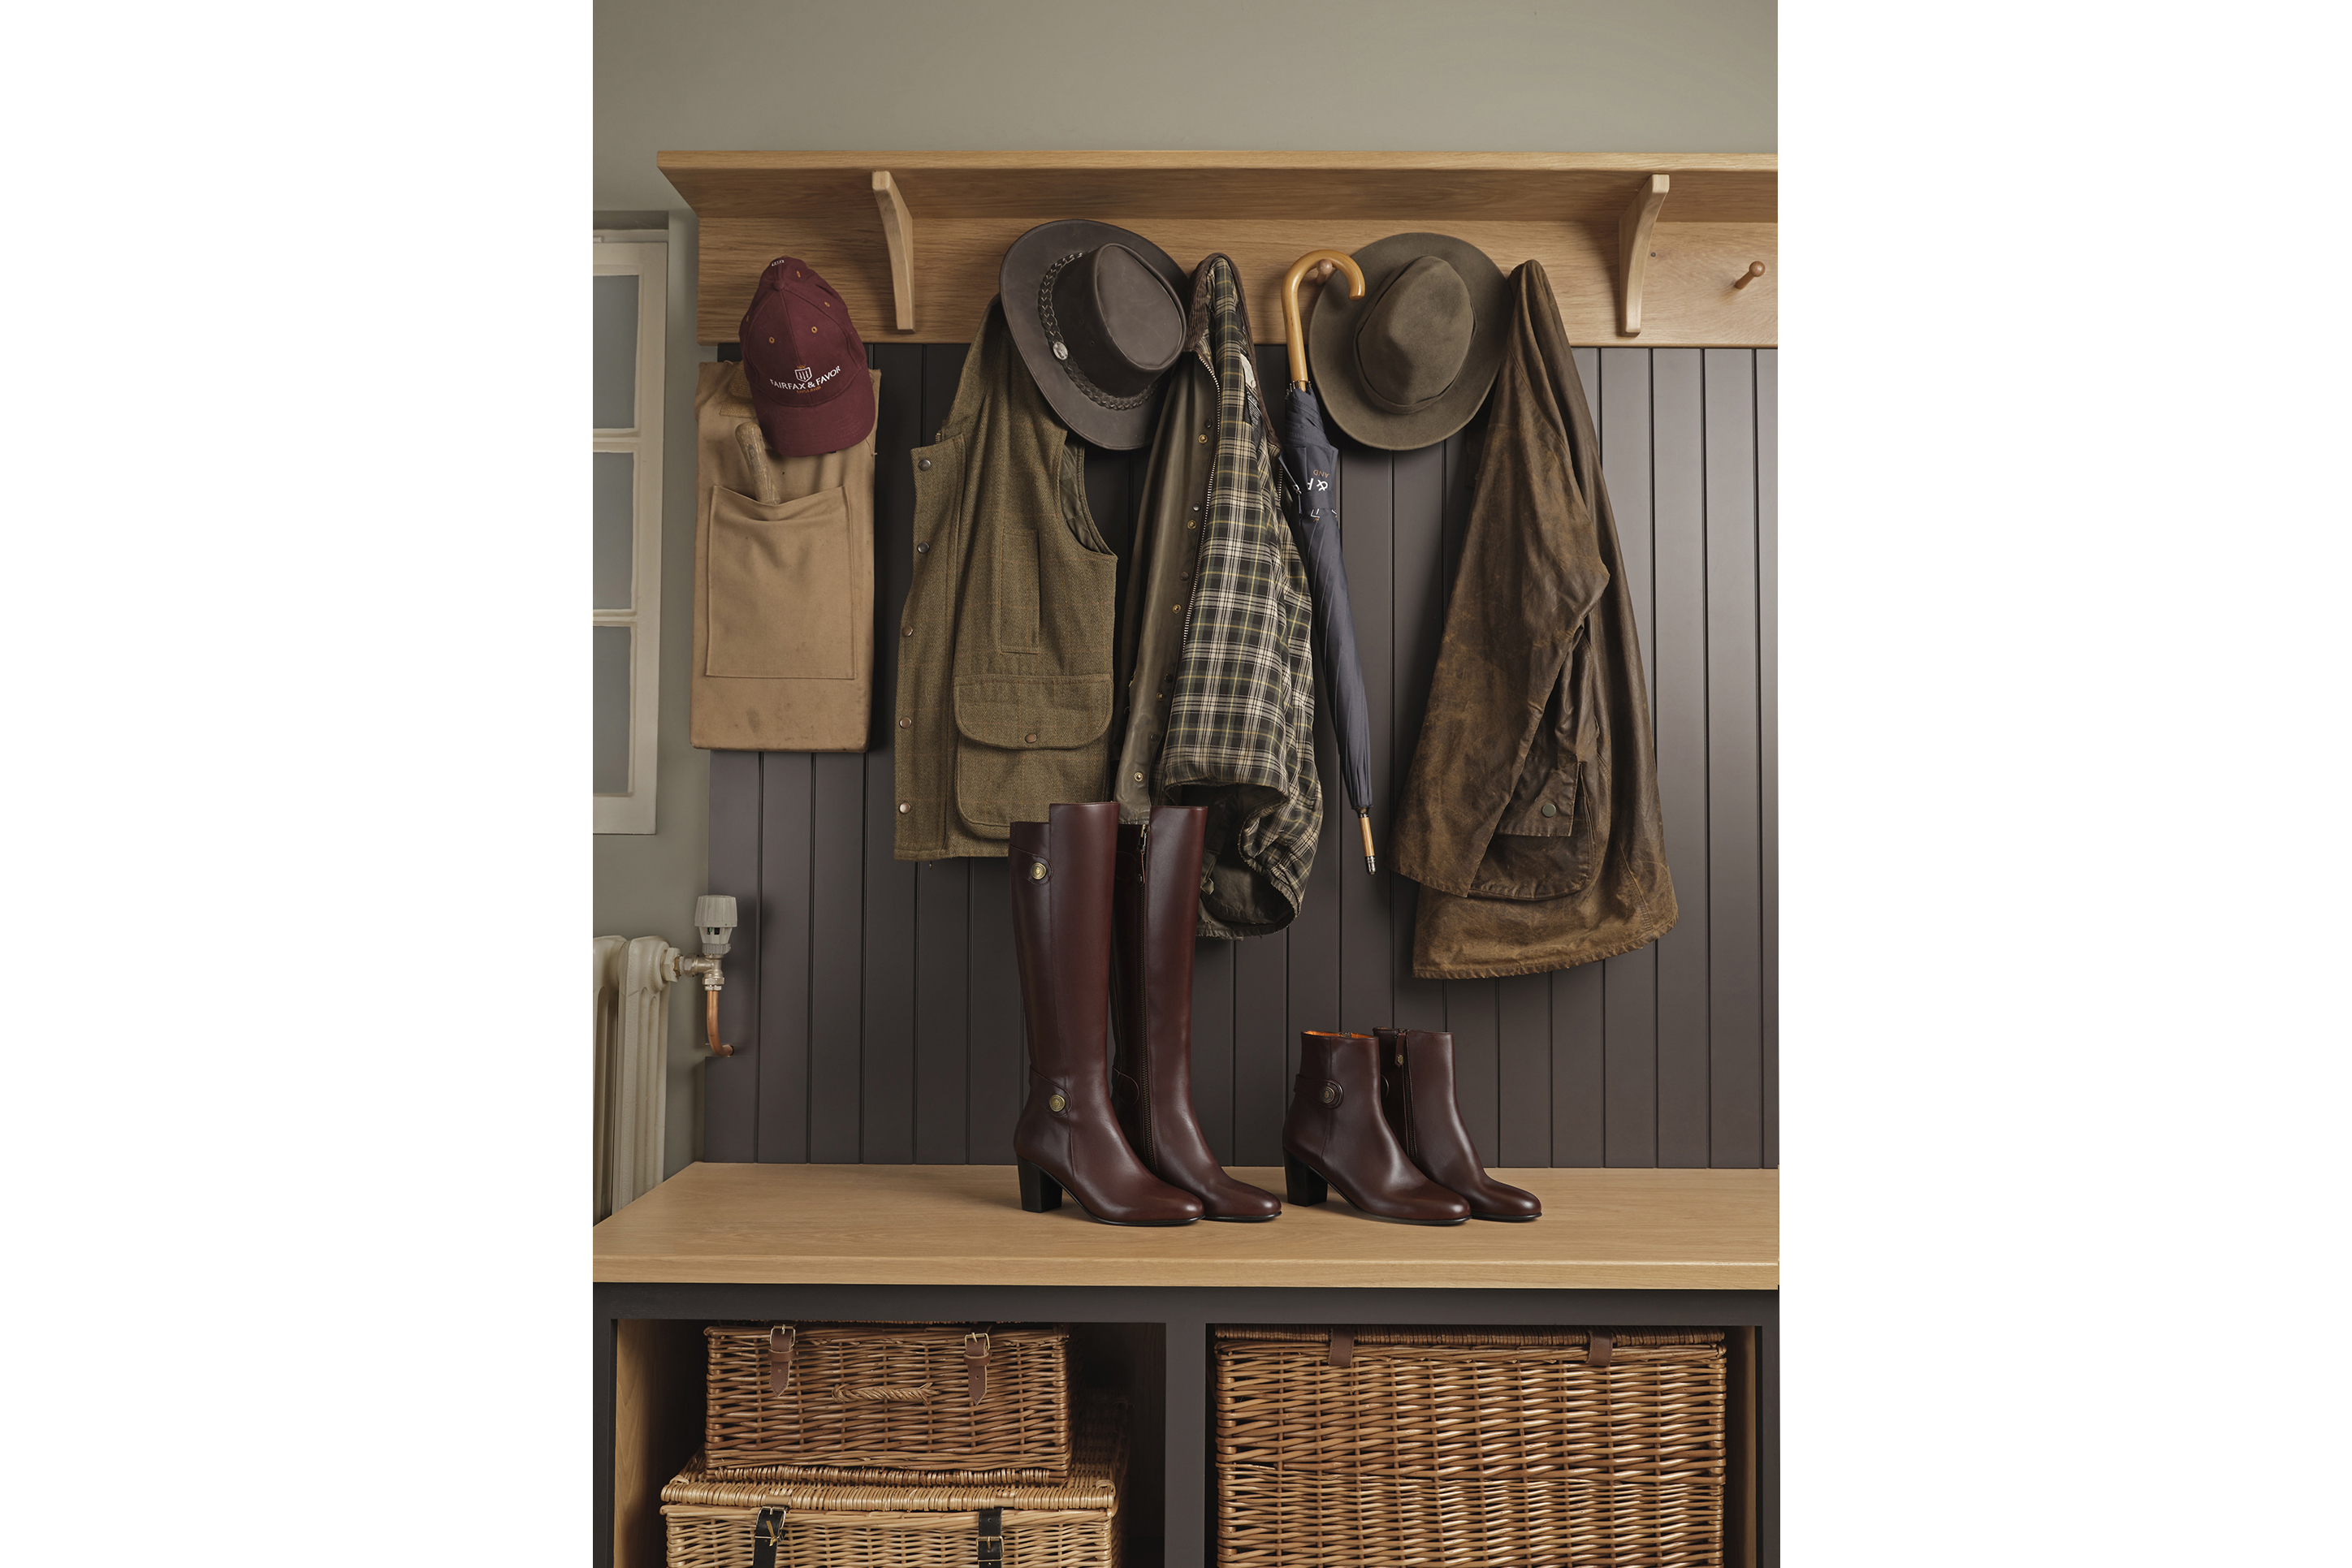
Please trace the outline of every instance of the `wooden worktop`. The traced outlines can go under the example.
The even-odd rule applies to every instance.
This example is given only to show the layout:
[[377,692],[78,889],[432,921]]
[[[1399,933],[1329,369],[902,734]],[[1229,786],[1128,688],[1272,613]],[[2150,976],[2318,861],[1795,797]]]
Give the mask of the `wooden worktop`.
[[[1530,1224],[1473,1222],[1445,1228],[1399,1225],[1364,1216],[1336,1196],[1318,1207],[1287,1207],[1276,1221],[1146,1229],[1097,1225],[1068,1200],[1053,1214],[1022,1212],[1012,1166],[695,1164],[595,1227],[594,1279],[599,1282],[1085,1285],[1757,1290],[1778,1288],[1778,1171],[1745,1169],[1513,1169],[1494,1174],[1540,1197],[1545,1217]],[[1281,1195],[1279,1168],[1239,1168],[1235,1176]]]

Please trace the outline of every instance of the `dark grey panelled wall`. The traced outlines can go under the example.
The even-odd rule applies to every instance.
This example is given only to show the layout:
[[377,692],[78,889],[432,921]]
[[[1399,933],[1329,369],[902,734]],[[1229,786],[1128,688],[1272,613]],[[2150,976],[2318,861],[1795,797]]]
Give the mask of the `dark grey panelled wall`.
[[[1417,981],[1409,969],[1414,884],[1362,872],[1350,814],[1335,789],[1301,918],[1285,934],[1197,948],[1193,1065],[1197,1108],[1212,1145],[1227,1164],[1275,1166],[1297,1030],[1400,1024],[1454,1031],[1465,1117],[1484,1155],[1496,1166],[1776,1166],[1776,352],[1770,350],[1578,350],[1639,613],[1679,925],[1647,949],[1561,973],[1491,981]],[[722,1002],[722,1033],[737,1051],[706,1068],[703,1157],[719,1161],[1007,1163],[1024,1070],[1003,861],[902,863],[891,859],[896,624],[910,580],[912,496],[907,455],[944,421],[965,352],[959,345],[874,345],[868,351],[883,376],[877,486],[877,636],[875,748],[863,755],[715,752],[711,765],[710,887],[739,897],[741,918]],[[1418,732],[1475,475],[1478,426],[1436,447],[1393,455],[1343,444],[1339,507],[1371,711],[1374,777],[1391,781],[1372,817],[1382,846]],[[1106,533],[1125,556],[1129,498],[1145,455],[1089,453],[1089,494]],[[1286,383],[1284,350],[1259,348],[1262,383]],[[1336,779],[1324,726],[1324,779]]]

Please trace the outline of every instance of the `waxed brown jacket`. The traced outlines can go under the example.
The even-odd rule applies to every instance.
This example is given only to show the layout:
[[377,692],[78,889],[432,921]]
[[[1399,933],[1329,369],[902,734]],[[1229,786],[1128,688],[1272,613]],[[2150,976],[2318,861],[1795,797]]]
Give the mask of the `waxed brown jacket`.
[[1488,977],[1555,970],[1630,951],[1670,930],[1678,913],[1664,855],[1654,744],[1635,622],[1588,405],[1546,274],[1531,260],[1513,273],[1507,346],[1490,396],[1489,428],[1428,705],[1393,840],[1398,871],[1421,883],[1412,967],[1421,977]]

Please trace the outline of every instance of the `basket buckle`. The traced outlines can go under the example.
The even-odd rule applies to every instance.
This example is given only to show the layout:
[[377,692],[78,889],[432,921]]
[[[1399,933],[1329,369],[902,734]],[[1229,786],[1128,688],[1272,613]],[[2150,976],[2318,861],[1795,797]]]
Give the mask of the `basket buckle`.
[[976,1550],[975,1563],[982,1568],[999,1568],[1003,1562],[1003,1551],[1001,1507],[978,1510]]
[[787,1511],[782,1508],[762,1508],[758,1514],[753,1533],[753,1568],[774,1568],[777,1551],[782,1541],[783,1524]]
[[983,1332],[970,1332],[964,1336],[963,1346],[968,1375],[968,1396],[970,1404],[976,1406],[984,1400],[987,1389],[987,1368],[991,1347],[990,1335]]

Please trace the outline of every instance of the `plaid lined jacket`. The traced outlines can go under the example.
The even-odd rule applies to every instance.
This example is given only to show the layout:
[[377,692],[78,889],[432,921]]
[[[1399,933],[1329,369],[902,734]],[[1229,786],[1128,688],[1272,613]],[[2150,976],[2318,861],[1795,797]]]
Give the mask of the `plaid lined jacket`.
[[1246,309],[1231,260],[1212,254],[1194,273],[1187,349],[1172,373],[1147,469],[1121,653],[1128,714],[1114,789],[1125,821],[1142,821],[1152,805],[1201,806],[1207,810],[1199,933],[1226,939],[1278,931],[1297,917],[1321,825],[1323,806],[1316,766],[1309,594],[1305,570],[1273,490],[1269,427],[1259,398]]

